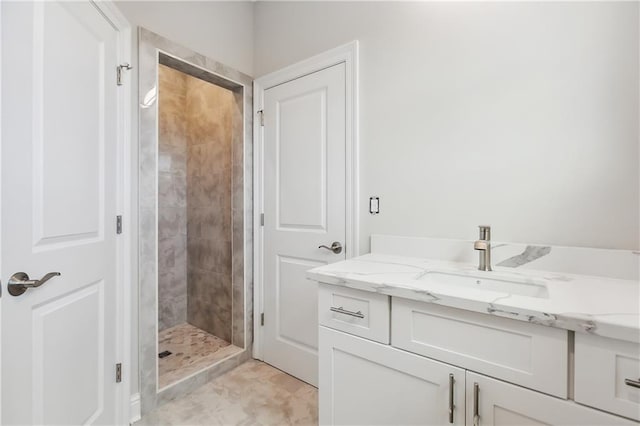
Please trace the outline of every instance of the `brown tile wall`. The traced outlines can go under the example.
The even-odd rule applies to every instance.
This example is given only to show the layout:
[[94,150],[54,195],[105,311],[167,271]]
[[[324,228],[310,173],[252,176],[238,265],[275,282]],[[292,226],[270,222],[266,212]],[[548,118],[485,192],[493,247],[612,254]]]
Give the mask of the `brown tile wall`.
[[159,221],[158,225],[159,245],[159,330],[182,323],[187,322],[227,341],[232,342],[232,197],[232,116],[235,103],[233,92],[164,66],[159,65],[159,186]]
[[190,323],[229,342],[232,338],[232,269],[231,178],[232,110],[234,103],[233,92],[196,78],[187,77],[186,113],[188,118],[187,169],[187,187],[188,279],[187,316]]
[[187,182],[187,124],[185,111],[187,75],[159,64],[159,86],[158,109],[159,118],[158,149],[158,306],[158,327],[161,331],[187,321],[187,196],[186,192]]

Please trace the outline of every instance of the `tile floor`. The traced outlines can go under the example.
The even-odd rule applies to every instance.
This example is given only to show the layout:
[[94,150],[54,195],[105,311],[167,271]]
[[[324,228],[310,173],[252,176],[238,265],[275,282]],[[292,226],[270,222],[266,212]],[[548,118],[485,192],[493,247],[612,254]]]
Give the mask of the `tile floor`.
[[146,415],[134,426],[177,425],[227,426],[236,425],[317,425],[317,389],[260,361],[250,360],[231,371],[206,384],[181,398],[169,402]]
[[205,368],[210,366],[218,361],[242,350],[226,341],[210,334],[190,324],[184,323],[159,332],[159,353],[167,350],[173,353],[165,358],[158,358],[158,370],[159,374],[158,381],[159,387],[162,388]]

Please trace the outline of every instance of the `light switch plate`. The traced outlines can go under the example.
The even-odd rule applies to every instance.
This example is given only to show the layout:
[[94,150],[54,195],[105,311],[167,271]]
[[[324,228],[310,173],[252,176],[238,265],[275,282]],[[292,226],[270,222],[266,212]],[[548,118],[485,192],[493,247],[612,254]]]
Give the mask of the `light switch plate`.
[[380,209],[379,208],[379,197],[370,197],[369,202],[369,212],[373,215],[379,214]]

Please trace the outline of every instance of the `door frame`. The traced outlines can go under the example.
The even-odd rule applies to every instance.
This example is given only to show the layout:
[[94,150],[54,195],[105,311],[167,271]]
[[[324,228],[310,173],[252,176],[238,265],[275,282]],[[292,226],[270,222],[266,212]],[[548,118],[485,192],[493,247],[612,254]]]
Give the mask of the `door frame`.
[[254,81],[254,102],[253,106],[254,118],[254,163],[253,168],[254,184],[254,229],[254,300],[253,323],[254,330],[253,357],[263,361],[263,333],[261,325],[261,314],[264,308],[263,301],[264,282],[263,278],[264,229],[261,223],[261,215],[264,211],[263,197],[264,193],[263,163],[264,159],[263,147],[264,135],[263,128],[258,117],[264,106],[264,90],[339,64],[344,63],[346,68],[346,119],[345,123],[346,135],[346,184],[345,203],[346,211],[345,254],[347,259],[359,255],[359,197],[358,174],[359,120],[358,83],[359,66],[358,62],[359,42],[355,40],[263,76]]
[[[137,156],[137,140],[133,136],[133,112],[132,103],[136,87],[135,72],[125,72],[122,85],[117,92],[117,104],[118,108],[117,129],[118,140],[116,166],[117,173],[116,208],[117,214],[122,216],[122,232],[116,240],[116,347],[117,358],[122,364],[122,381],[118,387],[116,397],[116,420],[118,424],[129,425],[131,417],[131,387],[133,380],[137,380],[137,372],[132,371],[132,346],[131,337],[132,295],[131,291],[136,278],[135,261],[133,257],[137,251],[137,228],[134,224],[137,217],[137,206],[132,202],[135,193],[134,184],[137,174],[137,165],[134,160]],[[118,33],[117,63],[133,65],[132,50],[132,25],[111,0],[91,1],[112,24]]]
[[[135,170],[132,158],[137,148],[132,138],[132,96],[134,87],[132,75],[125,75],[125,84],[117,90],[116,99],[117,110],[116,173],[116,212],[123,217],[123,232],[116,240],[116,305],[115,309],[116,331],[116,359],[122,363],[124,371],[121,382],[116,388],[116,410],[115,417],[117,424],[125,425],[129,424],[130,386],[133,375],[130,369],[131,363],[131,293],[133,273],[131,257],[133,253],[132,244],[137,244],[131,220],[134,212],[131,200],[132,186]],[[111,0],[96,1],[89,0],[112,26],[117,31],[117,64],[131,63],[132,41],[132,31],[130,23]],[[0,287],[0,310],[3,302],[2,285]],[[1,155],[2,140],[0,131],[0,159]],[[2,66],[1,47],[0,49],[0,71]],[[2,8],[0,4],[0,28],[1,24]],[[0,260],[0,272],[2,272],[1,257]],[[0,396],[2,387],[0,375]],[[0,334],[2,328],[0,315]],[[2,117],[0,113],[0,130]],[[0,426],[3,419],[0,415]],[[2,88],[0,83],[0,94]]]

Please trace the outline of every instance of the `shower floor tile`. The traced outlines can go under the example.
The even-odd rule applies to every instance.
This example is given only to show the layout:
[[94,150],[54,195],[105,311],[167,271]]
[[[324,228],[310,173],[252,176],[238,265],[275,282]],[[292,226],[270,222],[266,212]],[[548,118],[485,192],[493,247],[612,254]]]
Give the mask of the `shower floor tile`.
[[160,332],[158,338],[159,353],[170,350],[171,355],[158,359],[158,379],[159,389],[167,386],[210,366],[219,361],[243,350],[222,339],[208,333],[190,324],[184,323],[167,329]]

